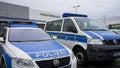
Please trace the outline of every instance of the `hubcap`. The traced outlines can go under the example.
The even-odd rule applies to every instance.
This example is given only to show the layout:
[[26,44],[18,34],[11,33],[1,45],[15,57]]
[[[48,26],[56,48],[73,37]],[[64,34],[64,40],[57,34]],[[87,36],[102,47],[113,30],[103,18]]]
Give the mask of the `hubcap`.
[[77,59],[79,62],[84,60],[84,56],[83,53],[79,52],[81,53],[77,53],[76,57],[77,55]]

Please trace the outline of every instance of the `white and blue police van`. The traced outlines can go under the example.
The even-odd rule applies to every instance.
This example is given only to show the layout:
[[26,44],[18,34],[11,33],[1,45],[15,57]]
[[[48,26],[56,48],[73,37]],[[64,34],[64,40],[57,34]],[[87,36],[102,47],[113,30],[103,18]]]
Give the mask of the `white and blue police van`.
[[71,50],[66,47],[62,44],[54,40],[46,33],[40,28],[28,27],[16,27],[16,24],[15,27],[6,27],[1,31],[0,36],[0,64],[2,68],[76,68],[77,66],[77,62],[75,57]]
[[47,22],[45,27],[44,29],[48,34],[52,36],[56,36],[58,38],[57,41],[58,41],[70,48],[74,53],[77,59],[77,63],[80,65],[82,65],[86,63],[88,61],[100,61],[113,60],[120,57],[120,35],[111,31],[108,30],[104,25],[93,19],[90,19],[86,16],[88,15],[74,14],[68,13],[64,13],[63,16],[65,18],[55,19],[57,20],[52,20]]

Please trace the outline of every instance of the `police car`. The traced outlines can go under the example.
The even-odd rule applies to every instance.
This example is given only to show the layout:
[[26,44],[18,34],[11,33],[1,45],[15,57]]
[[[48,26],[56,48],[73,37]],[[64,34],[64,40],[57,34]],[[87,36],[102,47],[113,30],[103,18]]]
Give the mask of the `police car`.
[[81,65],[85,64],[88,60],[91,61],[97,61],[112,60],[120,57],[120,35],[108,30],[106,27],[97,21],[93,19],[90,19],[86,16],[88,15],[74,14],[64,13],[63,16],[64,18],[57,19],[55,20],[48,21],[44,29],[45,29],[46,32],[52,36],[57,36],[59,42],[63,43],[65,45],[71,49],[74,53],[77,59],[77,63],[80,65]]
[[54,40],[41,29],[40,28],[24,27],[13,27],[9,28],[7,27],[3,29],[1,33],[0,46],[0,60],[2,68],[76,68],[76,58],[75,58],[73,53],[68,48],[64,46],[60,43],[59,43]]

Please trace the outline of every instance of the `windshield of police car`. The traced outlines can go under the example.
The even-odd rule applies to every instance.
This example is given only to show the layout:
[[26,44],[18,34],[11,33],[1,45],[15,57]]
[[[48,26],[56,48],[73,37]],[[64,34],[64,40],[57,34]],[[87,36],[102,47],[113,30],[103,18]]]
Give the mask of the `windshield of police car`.
[[76,21],[78,25],[81,30],[107,30],[107,28],[101,23],[95,20],[84,18],[75,18],[75,22]]
[[52,38],[46,33],[41,29],[10,29],[9,36],[9,41],[14,42],[34,42],[39,41],[52,40]]

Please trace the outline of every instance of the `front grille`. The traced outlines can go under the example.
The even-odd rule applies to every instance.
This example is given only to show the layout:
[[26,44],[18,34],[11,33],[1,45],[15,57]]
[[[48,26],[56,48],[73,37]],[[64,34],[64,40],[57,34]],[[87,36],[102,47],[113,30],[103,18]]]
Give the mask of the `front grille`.
[[[55,68],[62,67],[68,65],[69,65],[70,61],[70,56],[66,57],[58,58],[50,60],[39,61],[36,61],[37,65],[41,68]],[[56,60],[59,60],[59,65],[56,66],[54,63],[54,60],[58,59]]]
[[102,41],[105,43],[103,44],[110,45],[120,45],[120,39],[115,39],[111,40],[106,40]]

